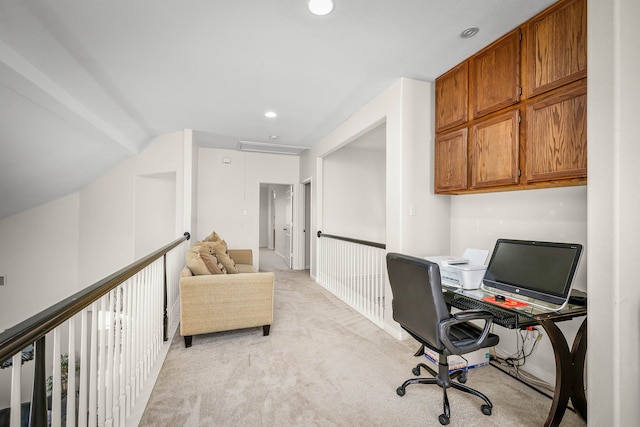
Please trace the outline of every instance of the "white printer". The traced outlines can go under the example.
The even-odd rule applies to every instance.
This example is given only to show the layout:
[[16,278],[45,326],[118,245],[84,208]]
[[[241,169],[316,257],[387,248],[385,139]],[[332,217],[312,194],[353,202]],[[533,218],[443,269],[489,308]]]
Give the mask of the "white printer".
[[480,288],[487,266],[484,264],[488,255],[488,250],[473,249],[467,248],[462,257],[457,257],[449,255],[443,256],[431,256],[423,257],[427,260],[438,264],[440,269],[442,284],[446,286],[468,290]]

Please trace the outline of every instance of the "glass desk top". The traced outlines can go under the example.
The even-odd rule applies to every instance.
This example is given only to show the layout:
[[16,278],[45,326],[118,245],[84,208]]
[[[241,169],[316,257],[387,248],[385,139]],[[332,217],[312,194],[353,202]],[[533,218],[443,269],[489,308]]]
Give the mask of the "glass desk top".
[[518,302],[512,304],[509,295],[505,295],[508,300],[503,303],[493,303],[495,295],[481,289],[473,290],[465,290],[454,288],[443,287],[445,301],[452,306],[462,310],[475,309],[480,309],[492,312],[495,316],[494,323],[509,328],[518,328],[537,324],[545,320],[561,321],[587,315],[587,306],[568,304],[560,310],[546,309],[537,305],[533,305],[527,302],[529,299],[525,297],[519,297]]

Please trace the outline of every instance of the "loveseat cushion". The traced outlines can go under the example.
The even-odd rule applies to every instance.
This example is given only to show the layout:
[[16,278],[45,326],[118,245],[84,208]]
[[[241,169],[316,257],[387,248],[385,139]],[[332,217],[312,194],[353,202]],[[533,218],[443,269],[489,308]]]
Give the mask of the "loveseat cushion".
[[235,265],[237,269],[238,273],[255,273],[257,272],[253,266],[248,264],[235,264]]

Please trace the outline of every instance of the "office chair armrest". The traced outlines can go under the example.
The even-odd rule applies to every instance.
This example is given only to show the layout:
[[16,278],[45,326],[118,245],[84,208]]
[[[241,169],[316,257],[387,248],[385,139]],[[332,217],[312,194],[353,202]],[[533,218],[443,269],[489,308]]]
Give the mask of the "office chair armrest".
[[493,314],[487,311],[478,309],[479,310],[468,310],[462,311],[452,314],[454,318],[463,321],[478,320],[482,320],[493,321]]
[[[491,325],[493,321],[493,314],[487,311],[481,310],[468,310],[456,313],[450,318],[441,322],[439,326],[440,338],[445,347],[450,353],[459,355],[471,352],[483,347],[483,344],[489,334]],[[470,343],[456,346],[449,340],[449,332],[452,327],[457,324],[466,323],[472,320],[485,320],[484,326],[480,334],[477,339]]]

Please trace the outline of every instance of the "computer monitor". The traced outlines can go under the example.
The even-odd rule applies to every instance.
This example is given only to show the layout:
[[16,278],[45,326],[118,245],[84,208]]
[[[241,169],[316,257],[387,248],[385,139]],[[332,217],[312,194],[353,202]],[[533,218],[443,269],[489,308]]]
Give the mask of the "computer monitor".
[[[541,304],[546,308],[561,308],[566,304],[571,290],[572,282],[578,266],[583,247],[579,244],[529,241],[504,239],[498,239],[485,274],[482,285],[482,289],[495,294],[504,291],[516,297],[523,296],[551,304]],[[535,301],[527,300],[535,305]]]

